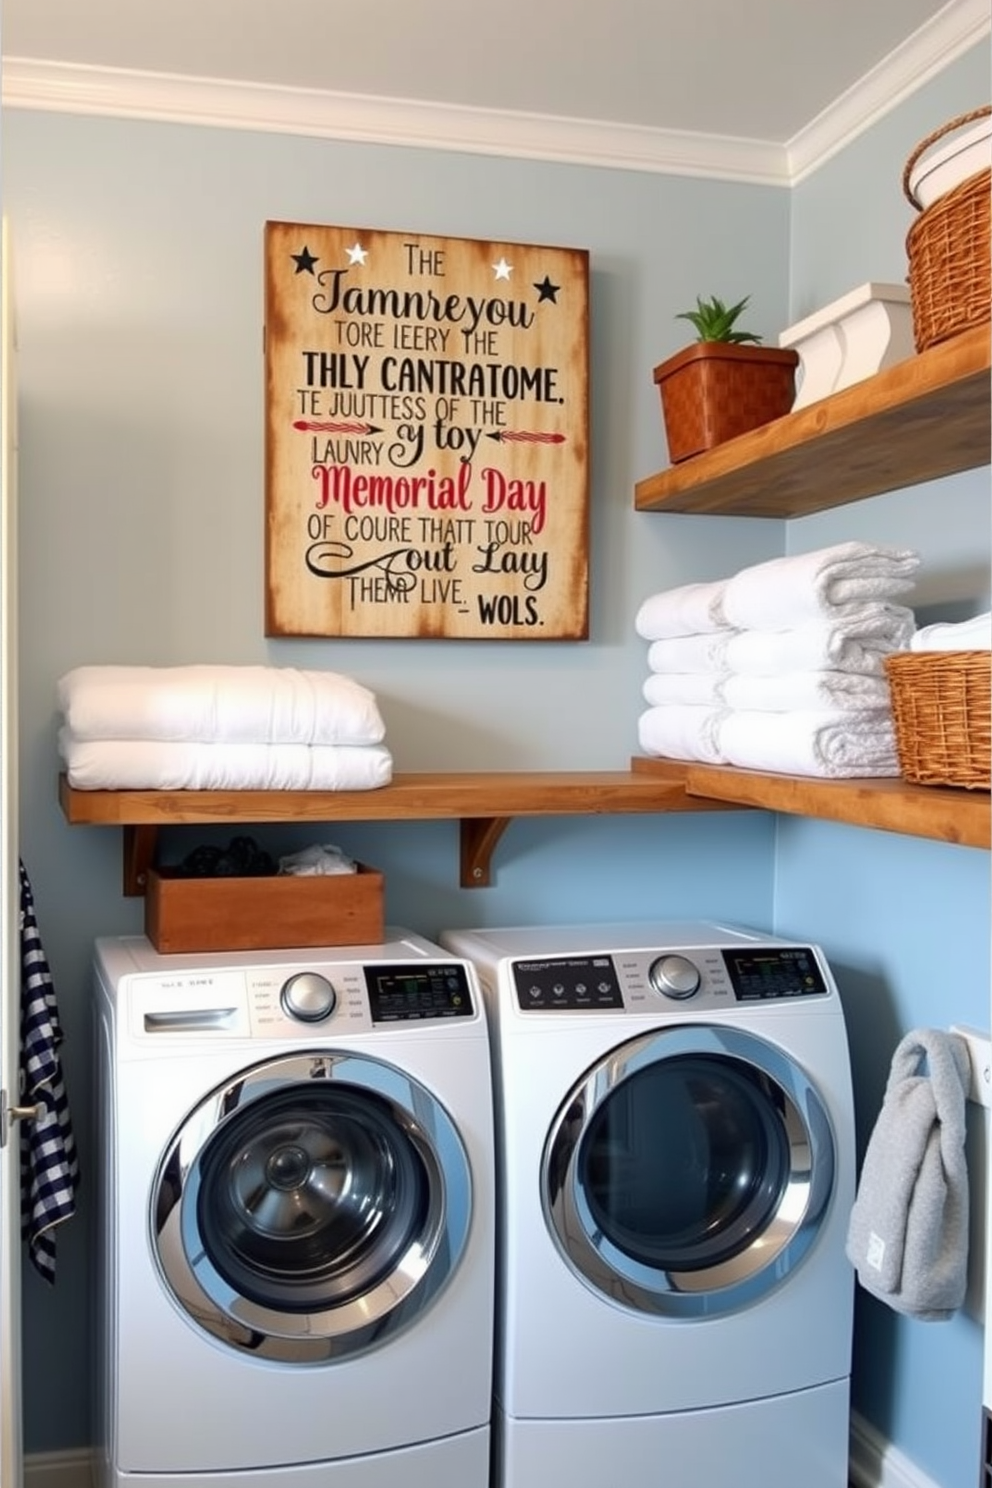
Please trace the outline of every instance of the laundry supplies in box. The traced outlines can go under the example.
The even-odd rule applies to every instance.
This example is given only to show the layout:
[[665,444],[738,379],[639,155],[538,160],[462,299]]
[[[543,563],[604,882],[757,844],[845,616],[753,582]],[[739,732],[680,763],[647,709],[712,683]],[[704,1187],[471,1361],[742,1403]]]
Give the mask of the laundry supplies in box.
[[379,944],[383,937],[384,876],[329,846],[320,846],[280,859],[279,866],[248,837],[235,837],[225,850],[207,847],[196,848],[178,866],[150,870],[145,895],[145,932],[157,951],[164,953],[230,950],[255,950],[327,945]]
[[57,688],[62,720],[58,745],[71,787],[79,789],[246,790],[366,790],[390,783],[393,758],[384,742],[385,729],[374,694],[353,679],[336,673],[260,666],[195,665],[174,667],[82,666],[62,676]]
[[909,645],[917,624],[912,610],[897,602],[912,586],[919,559],[915,552],[852,542],[752,566],[727,579],[680,587],[648,597],[637,612],[634,629],[647,641],[649,674],[641,689],[648,706],[638,718],[639,745],[647,755],[825,778],[898,775],[899,771],[885,657]]

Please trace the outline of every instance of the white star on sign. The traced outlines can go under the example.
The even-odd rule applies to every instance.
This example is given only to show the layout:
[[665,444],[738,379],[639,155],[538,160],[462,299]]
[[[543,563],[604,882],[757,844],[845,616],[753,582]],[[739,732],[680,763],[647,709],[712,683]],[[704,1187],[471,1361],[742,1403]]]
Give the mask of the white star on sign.
[[350,264],[357,264],[364,265],[367,257],[367,250],[364,250],[357,241],[354,246],[346,250]]
[[501,257],[500,261],[492,266],[494,270],[496,280],[505,280],[509,281],[512,271],[512,266],[506,262],[505,257]]

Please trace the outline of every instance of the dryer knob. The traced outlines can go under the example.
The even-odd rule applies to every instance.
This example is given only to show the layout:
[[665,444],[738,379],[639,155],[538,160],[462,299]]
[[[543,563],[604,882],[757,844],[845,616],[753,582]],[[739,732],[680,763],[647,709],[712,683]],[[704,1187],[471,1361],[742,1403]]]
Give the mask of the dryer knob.
[[656,960],[650,969],[649,978],[652,986],[664,996],[678,1000],[691,998],[698,990],[701,982],[700,974],[696,966],[686,957],[679,955],[667,955]]
[[330,1016],[336,1005],[337,998],[334,986],[322,975],[315,972],[303,972],[290,977],[281,988],[280,1001],[287,1015],[301,1022],[319,1022]]

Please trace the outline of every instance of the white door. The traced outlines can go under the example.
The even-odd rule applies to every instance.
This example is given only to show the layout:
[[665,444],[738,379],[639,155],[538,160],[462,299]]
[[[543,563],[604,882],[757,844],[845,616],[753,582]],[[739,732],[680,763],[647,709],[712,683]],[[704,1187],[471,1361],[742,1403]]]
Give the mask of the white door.
[[4,221],[0,249],[0,517],[0,1483],[6,1488],[20,1488],[22,1481],[20,1374],[20,1223],[19,1132],[15,1114],[18,1106],[20,968],[17,806],[16,642],[15,556],[16,552],[16,403],[13,382],[14,340],[7,225]]

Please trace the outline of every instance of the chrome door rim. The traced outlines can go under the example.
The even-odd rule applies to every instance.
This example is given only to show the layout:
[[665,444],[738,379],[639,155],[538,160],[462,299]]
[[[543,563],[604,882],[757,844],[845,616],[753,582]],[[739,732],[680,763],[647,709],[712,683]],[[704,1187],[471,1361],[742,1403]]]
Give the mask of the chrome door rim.
[[[633,1310],[677,1318],[715,1316],[743,1308],[780,1285],[808,1253],[817,1236],[834,1190],[835,1145],[829,1118],[816,1089],[797,1064],[767,1042],[741,1030],[706,1024],[685,1025],[640,1036],[606,1054],[576,1085],[561,1106],[546,1140],[541,1168],[541,1194],[546,1223],[562,1257],[583,1282],[612,1301]],[[603,1101],[634,1074],[679,1055],[714,1056],[754,1069],[773,1083],[781,1100],[790,1157],[790,1173],[770,1224],[732,1259],[703,1270],[665,1270],[637,1261],[606,1236],[594,1217],[577,1168],[583,1138]]]
[[[152,1249],[164,1283],[186,1317],[225,1344],[261,1357],[294,1363],[323,1362],[382,1344],[419,1315],[440,1291],[459,1262],[468,1237],[471,1209],[471,1180],[468,1159],[456,1127],[441,1103],[412,1077],[379,1060],[329,1051],[281,1057],[246,1069],[208,1093],[186,1117],[170,1141],[154,1179],[150,1217]],[[202,1157],[213,1137],[233,1116],[296,1084],[311,1092],[315,1081],[370,1094],[386,1105],[397,1128],[416,1153],[427,1177],[427,1214],[390,1270],[360,1295],[335,1306],[284,1312],[241,1295],[222,1274],[203,1244],[197,1219]]]

